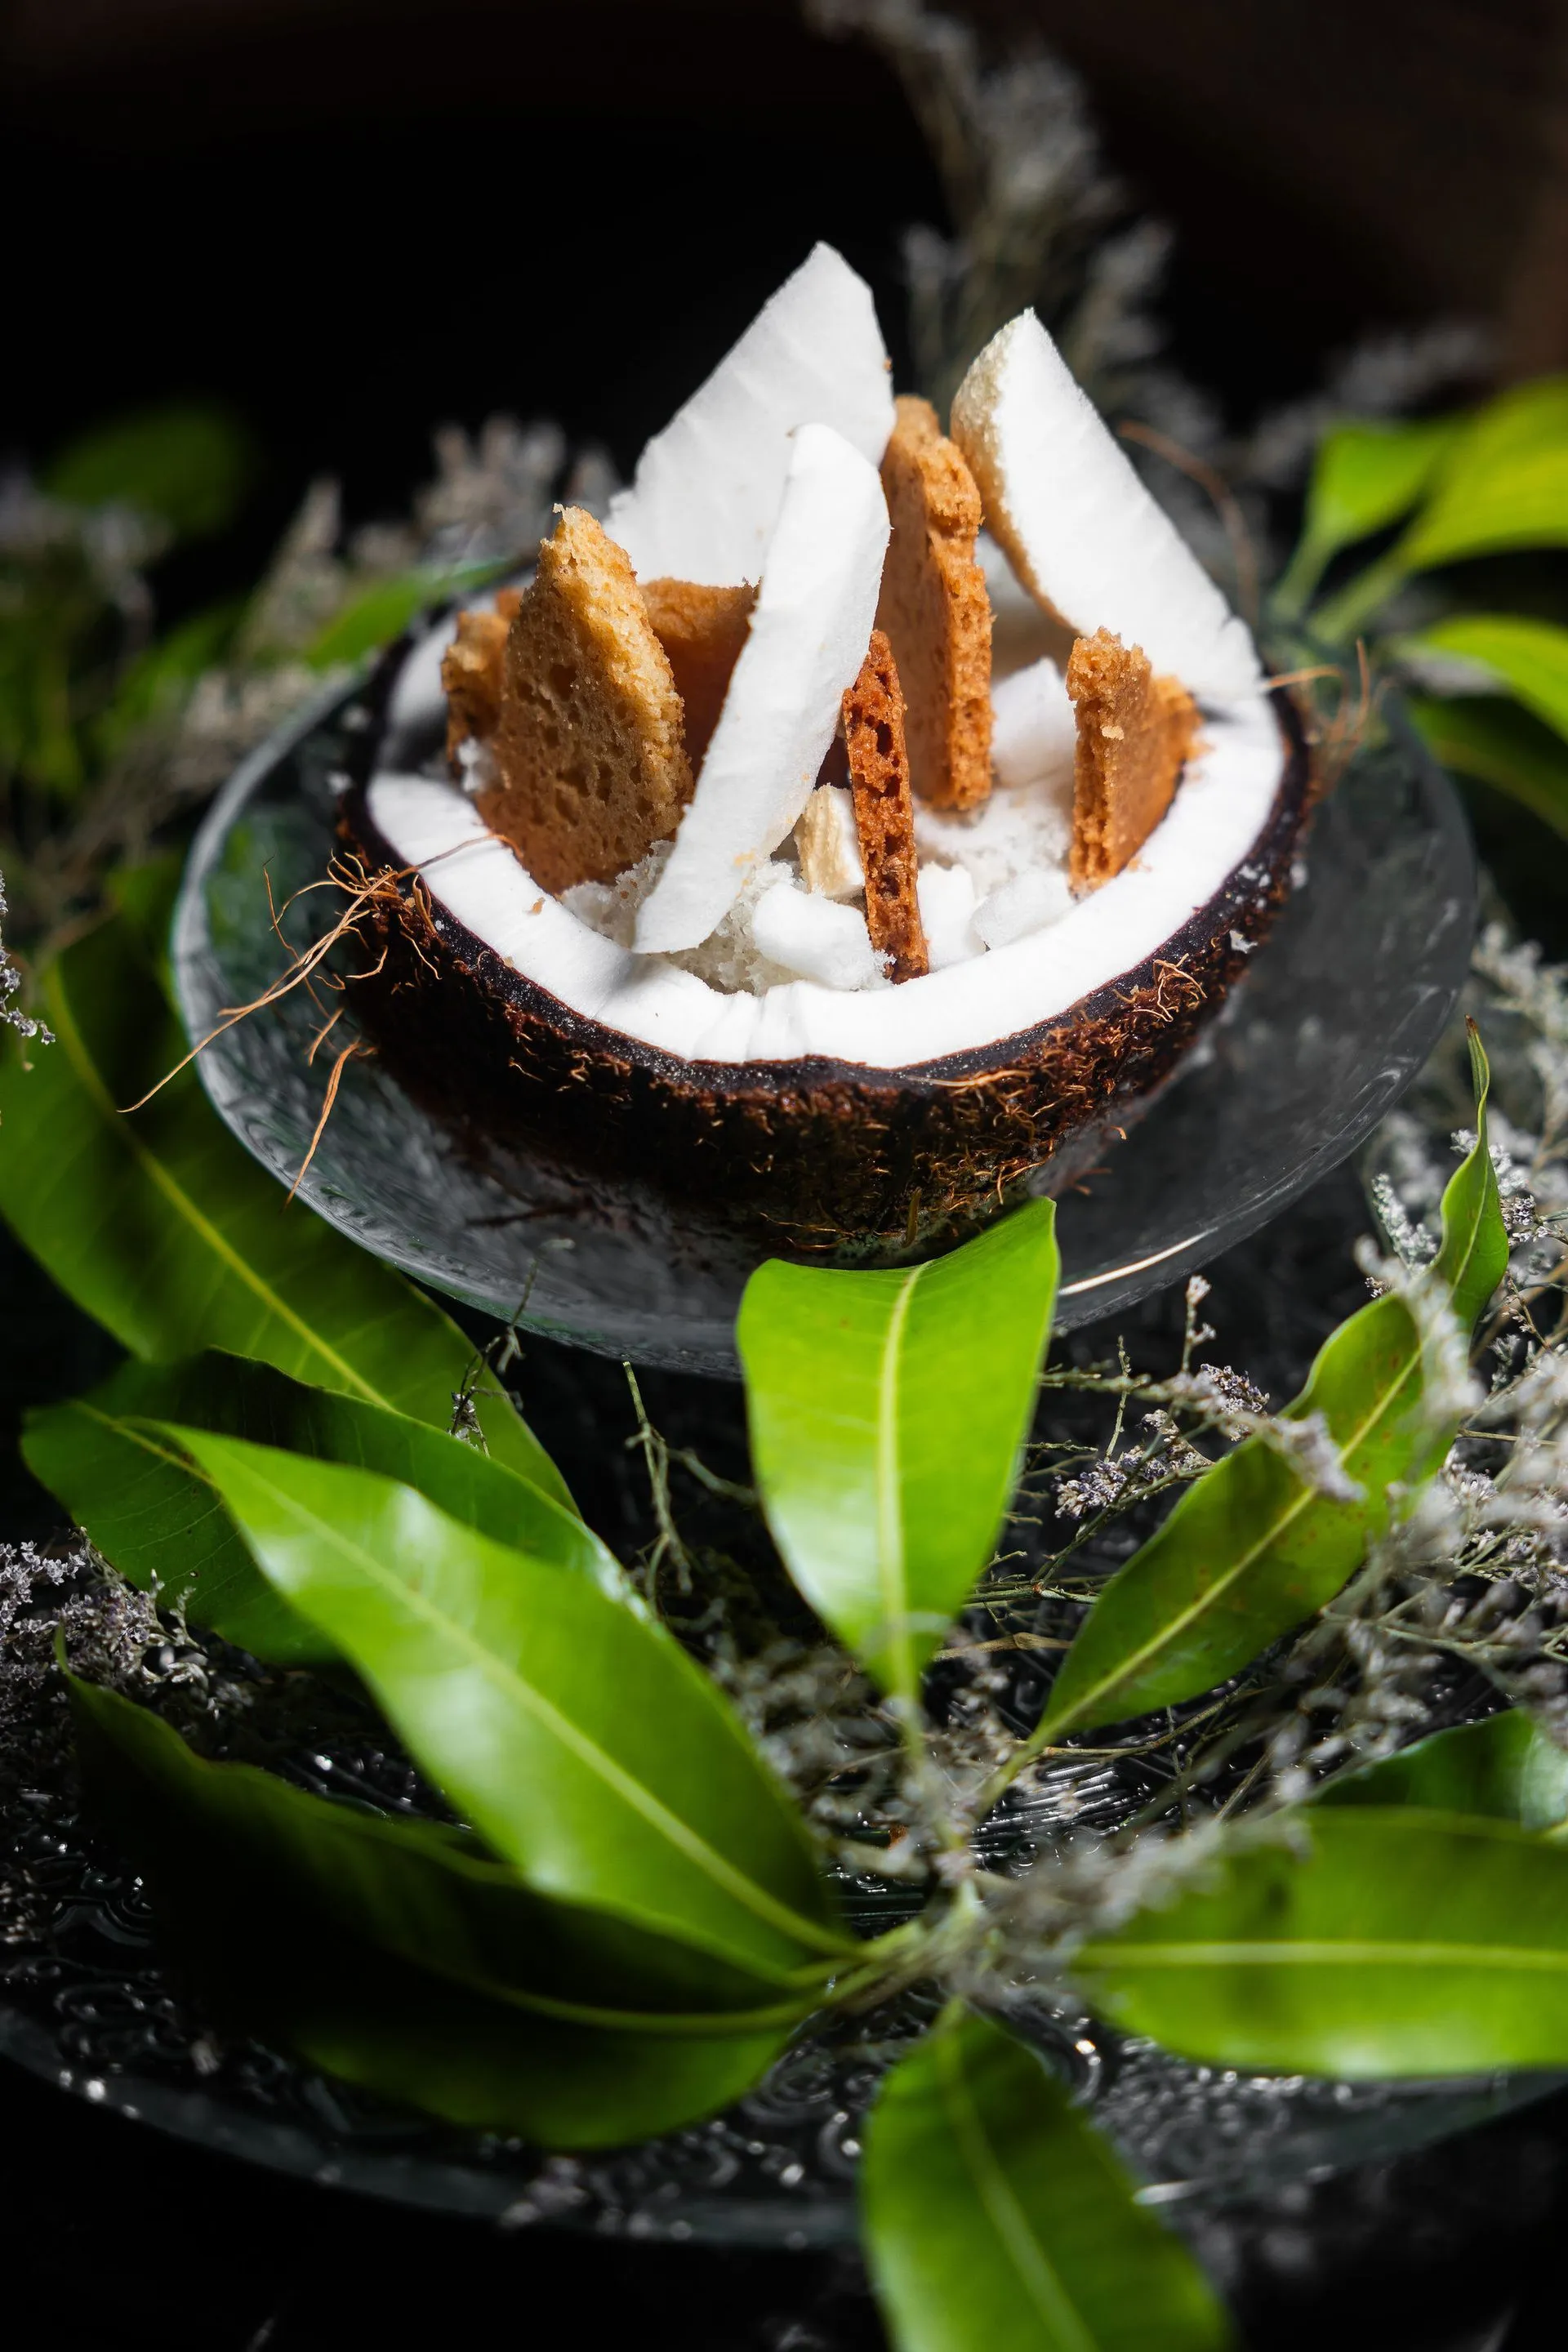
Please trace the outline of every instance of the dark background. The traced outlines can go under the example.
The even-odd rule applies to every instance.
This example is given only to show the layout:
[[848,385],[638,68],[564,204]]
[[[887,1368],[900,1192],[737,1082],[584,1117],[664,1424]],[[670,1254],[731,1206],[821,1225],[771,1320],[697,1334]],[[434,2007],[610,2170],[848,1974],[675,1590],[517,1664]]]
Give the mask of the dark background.
[[[557,414],[574,437],[603,437],[623,466],[819,234],[869,276],[898,356],[900,226],[942,216],[937,182],[892,72],[872,49],[812,36],[785,0],[11,0],[0,11],[0,202],[4,207],[7,362],[0,386],[0,444],[37,455],[105,410],[177,393],[221,394],[250,417],[268,456],[268,482],[236,563],[258,558],[310,473],[339,472],[354,514],[398,507],[426,465],[428,427],[448,415],[472,425],[495,407]],[[1111,160],[1180,237],[1170,305],[1180,361],[1240,413],[1312,381],[1324,354],[1369,329],[1456,313],[1496,322],[1505,373],[1568,363],[1568,10],[1560,0],[973,0],[970,14],[998,34],[1035,29],[1087,74]]]
[[[5,224],[0,452],[41,457],[79,426],[135,404],[184,393],[222,396],[254,426],[265,468],[245,527],[169,584],[191,600],[252,577],[311,474],[339,474],[354,519],[398,509],[426,468],[429,427],[503,409],[558,415],[574,439],[603,439],[623,467],[817,235],[831,238],[871,280],[896,358],[900,355],[899,230],[942,215],[937,182],[895,79],[872,51],[809,36],[788,0],[13,0],[0,10],[0,208]],[[973,13],[996,31],[1034,26],[1086,72],[1112,162],[1180,237],[1168,306],[1177,361],[1241,417],[1315,381],[1326,356],[1367,331],[1457,314],[1493,323],[1504,376],[1568,364],[1568,6],[1552,0],[1048,0],[1010,8],[979,2]],[[475,2227],[404,2217],[172,2147],[10,2074],[0,2075],[0,2288],[10,2342],[243,2352],[489,2341],[679,2342],[689,2352],[845,2352],[879,2339],[832,2263],[496,2237]],[[1257,2311],[1258,2346],[1335,2342],[1350,2352],[1489,2352],[1561,2342],[1552,2251],[1562,2242],[1568,2126],[1558,2105],[1446,2158],[1434,2205],[1484,2176],[1508,2191],[1489,2241],[1387,2248],[1330,2307],[1278,2284]],[[68,1354],[71,1327],[33,1277],[7,1268],[10,1376],[47,1333]]]

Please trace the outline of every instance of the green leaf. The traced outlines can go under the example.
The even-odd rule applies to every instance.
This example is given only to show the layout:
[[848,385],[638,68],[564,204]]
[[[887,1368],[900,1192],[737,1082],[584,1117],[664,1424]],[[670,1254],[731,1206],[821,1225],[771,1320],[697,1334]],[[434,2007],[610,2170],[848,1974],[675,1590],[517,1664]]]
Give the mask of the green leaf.
[[1433,698],[1407,696],[1405,709],[1435,758],[1457,773],[1476,778],[1511,796],[1564,837],[1568,837],[1568,745],[1519,705],[1496,698]]
[[210,1476],[268,1580],[353,1664],[416,1759],[476,1829],[537,1891],[614,1909],[785,1985],[812,1956],[847,1950],[800,1817],[722,1696],[667,1631],[629,1598],[610,1598],[593,1579],[504,1547],[452,1518],[403,1484],[357,1470],[183,1427],[173,1433]]
[[415,1488],[453,1517],[500,1541],[621,1590],[620,1568],[574,1510],[463,1440],[380,1406],[296,1381],[269,1367],[214,1350],[172,1367],[128,1363],[89,1397],[33,1411],[26,1418],[22,1452],[33,1474],[63,1503],[102,1555],[132,1583],[182,1602],[190,1620],[275,1663],[311,1663],[336,1657],[332,1643],[283,1602],[258,1570],[210,1482],[156,1424],[174,1422],[372,1470]]
[[861,2188],[866,2252],[879,2300],[898,2352],[1216,2352],[1233,2339],[1223,2312],[1199,2267],[1178,2238],[1133,2198],[1133,2187],[1107,2143],[1039,2060],[994,2023],[950,2011],[885,2078],[868,2126]]
[[42,486],[51,495],[69,504],[92,507],[112,502],[132,506],[166,522],[181,537],[205,535],[222,530],[238,512],[255,471],[255,448],[249,434],[231,414],[208,403],[176,403],[100,425],[70,444],[46,472]]
[[1016,1484],[1020,1450],[1029,1427],[1059,1270],[1052,1202],[1037,1202],[947,1256],[905,1271],[847,1272],[767,1262],[748,1282],[736,1332],[745,1376],[752,1459],[770,1527],[791,1576],[816,1610],[892,1692],[912,1701],[921,1671],[989,1560]]
[[[1285,1419],[1301,1420],[1320,1412],[1359,1499],[1331,1498],[1300,1477],[1287,1458],[1258,1437],[1248,1438],[1185,1490],[1160,1529],[1109,1582],[1070,1649],[1035,1739],[1043,1745],[1070,1729],[1118,1720],[1191,1698],[1236,1673],[1340,1590],[1391,1520],[1390,1486],[1415,1487],[1441,1464],[1451,1435],[1422,1422],[1422,1334],[1409,1307],[1395,1292],[1371,1302],[1330,1337]],[[1442,1247],[1430,1278],[1444,1285],[1467,1331],[1480,1314],[1507,1265],[1508,1248],[1486,1136],[1487,1066],[1472,1029],[1479,1140],[1444,1192]]]
[[1406,422],[1350,421],[1328,431],[1319,445],[1307,497],[1300,541],[1274,597],[1278,609],[1289,617],[1302,611],[1330,560],[1345,548],[1402,520],[1423,496],[1436,471],[1468,425],[1466,416],[1447,416]]
[[1320,1805],[1413,1806],[1453,1813],[1483,1815],[1510,1821],[1528,1830],[1552,1829],[1568,1819],[1568,1753],[1548,1739],[1522,1711],[1510,1707],[1481,1721],[1436,1734],[1385,1759],[1332,1780],[1312,1801]]
[[1451,658],[1489,675],[1483,682],[1503,688],[1559,734],[1568,739],[1568,629],[1542,621],[1505,614],[1460,614],[1448,618],[1415,635],[1398,640],[1399,653]]
[[427,567],[374,583],[352,601],[329,622],[308,646],[303,658],[312,667],[321,669],[355,662],[390,642],[430,606],[495,579],[500,568],[493,561],[446,568]]
[[1489,1067],[1476,1024],[1468,1019],[1467,1031],[1478,1139],[1446,1187],[1442,1202],[1441,1245],[1432,1268],[1434,1278],[1447,1289],[1455,1314],[1467,1338],[1472,1333],[1507,1271],[1510,1249],[1488,1138],[1487,1106],[1489,1094]]
[[1475,415],[1440,472],[1429,500],[1399,545],[1398,557],[1406,573],[1487,553],[1568,543],[1568,375],[1539,379],[1507,391]]
[[160,1929],[205,2011],[222,2024],[279,2041],[331,2072],[467,2126],[523,2133],[550,2146],[601,2147],[676,2128],[725,2105],[747,2089],[778,2053],[806,2002],[752,1979],[589,1908],[541,1899],[459,1832],[325,1801],[248,1765],[202,1762],[166,1723],[121,1696],[70,1677],[78,1752],[89,1801],[145,1878]]
[[1255,1842],[1212,1869],[1208,1881],[1079,1948],[1072,1973],[1083,1995],[1120,2027],[1213,2064],[1373,2079],[1568,2065],[1568,1846],[1503,1822],[1403,1806],[1387,1808],[1311,1807],[1272,1843]]
[[[123,1112],[179,1062],[186,1046],[128,918],[118,915],[76,942],[46,970],[42,1010],[58,1043],[26,1063],[12,1045],[0,1051],[0,1213],[64,1290],[134,1354],[153,1361],[181,1358],[210,1346],[263,1360],[290,1373],[446,1428],[473,1354],[462,1333],[428,1299],[286,1195],[225,1130],[189,1067],[133,1115]],[[506,1399],[481,1394],[478,1408],[490,1452],[545,1491],[570,1501],[558,1472]]]

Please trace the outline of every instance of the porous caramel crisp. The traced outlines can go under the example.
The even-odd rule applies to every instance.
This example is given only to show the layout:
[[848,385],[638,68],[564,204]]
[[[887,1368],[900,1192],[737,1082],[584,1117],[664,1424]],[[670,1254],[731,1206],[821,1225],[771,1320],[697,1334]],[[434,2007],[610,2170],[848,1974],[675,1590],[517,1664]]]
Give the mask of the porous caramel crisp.
[[905,728],[905,704],[889,637],[879,629],[872,632],[868,655],[854,686],[844,694],[843,723],[865,886],[867,922],[873,949],[889,958],[890,975],[896,982],[925,975],[930,960],[917,895],[917,861]]
[[1066,681],[1077,719],[1070,880],[1075,889],[1094,889],[1119,873],[1138,852],[1168,809],[1200,724],[1196,706],[1175,678],[1155,677],[1144,652],[1102,629],[1075,641]]
[[980,495],[961,451],[941,433],[935,412],[925,400],[900,395],[880,472],[892,529],[877,614],[903,681],[911,786],[923,800],[941,807],[969,808],[984,800],[991,790],[990,604],[974,548],[983,516]]
[[628,559],[586,510],[569,507],[540,550],[536,577],[522,595],[507,636],[495,748],[499,782],[478,798],[483,820],[515,846],[534,880],[552,893],[585,881],[611,881],[674,834],[692,789],[692,772],[684,744],[682,705],[670,662],[651,623]]
[[442,659],[441,677],[447,701],[447,754],[449,767],[456,781],[461,778],[460,746],[470,740],[487,743],[493,737],[500,717],[504,651],[508,631],[521,601],[521,591],[504,588],[496,597],[493,610],[459,611],[456,618],[456,634]]
[[738,657],[746,639],[756,598],[755,586],[715,587],[665,577],[643,584],[642,593],[651,625],[668,656],[683,707],[685,751],[694,776],[698,772],[716,725]]

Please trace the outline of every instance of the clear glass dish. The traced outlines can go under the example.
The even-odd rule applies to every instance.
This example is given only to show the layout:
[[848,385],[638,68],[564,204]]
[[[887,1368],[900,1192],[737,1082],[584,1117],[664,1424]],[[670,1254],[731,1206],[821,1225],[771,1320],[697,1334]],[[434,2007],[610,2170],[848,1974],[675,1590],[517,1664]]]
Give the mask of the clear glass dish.
[[[1061,1202],[1062,1328],[1098,1319],[1177,1279],[1259,1226],[1354,1149],[1416,1073],[1447,1017],[1462,978],[1474,927],[1477,883],[1468,829],[1452,787],[1402,728],[1378,749],[1359,755],[1312,819],[1293,897],[1222,1015],[1146,1113]],[[316,1212],[379,1256],[460,1300],[573,1344],[669,1369],[733,1375],[733,1316],[751,1264],[674,1219],[658,1229],[544,1165],[490,1159],[413,1101],[377,1060],[347,1062],[337,1098],[300,1190]],[[262,869],[278,905],[323,875],[333,844],[335,782],[367,713],[352,689],[308,711],[247,761],[216,801],[195,844],[175,919],[175,980],[187,1028],[199,1038],[275,981],[283,962]],[[321,1014],[302,991],[222,1032],[197,1063],[210,1097],[233,1133],[285,1185],[294,1182],[320,1119],[331,1055],[306,1059]],[[301,900],[290,923],[330,920],[328,893]],[[353,1034],[346,1014],[333,1032],[332,1054]]]

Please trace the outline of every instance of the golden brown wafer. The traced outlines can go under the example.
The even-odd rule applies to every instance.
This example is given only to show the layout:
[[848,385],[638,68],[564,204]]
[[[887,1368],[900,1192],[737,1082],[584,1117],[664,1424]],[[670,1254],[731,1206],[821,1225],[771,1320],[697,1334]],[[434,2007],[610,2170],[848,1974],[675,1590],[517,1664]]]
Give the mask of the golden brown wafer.
[[930,961],[917,896],[918,866],[904,721],[905,706],[892,650],[886,634],[874,629],[867,656],[854,686],[843,697],[843,725],[866,887],[867,920],[873,948],[889,957],[891,976],[896,982],[926,974]]
[[1075,641],[1066,679],[1077,717],[1073,837],[1068,874],[1075,888],[1092,890],[1114,877],[1136,854],[1168,809],[1200,724],[1197,708],[1175,678],[1154,677],[1146,655],[1104,630]]
[[974,546],[982,517],[980,494],[957,445],[942,435],[934,410],[923,400],[901,395],[880,471],[892,527],[876,621],[889,641],[907,699],[906,730],[912,787],[935,806],[966,808],[984,801],[991,790],[991,608]]
[[693,783],[683,741],[683,712],[669,660],[655,633],[627,557],[584,509],[567,508],[552,537],[542,543],[536,577],[522,595],[505,644],[500,714],[494,740],[500,782],[477,803],[487,824],[513,844],[536,882],[557,893],[581,881],[611,881],[674,834]]

